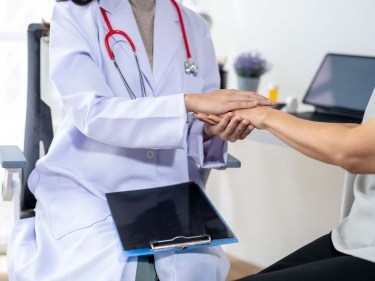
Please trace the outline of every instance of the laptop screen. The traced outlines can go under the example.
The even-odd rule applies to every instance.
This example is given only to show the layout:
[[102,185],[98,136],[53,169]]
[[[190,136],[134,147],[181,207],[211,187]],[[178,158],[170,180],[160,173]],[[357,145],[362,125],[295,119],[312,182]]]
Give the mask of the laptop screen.
[[375,87],[375,57],[356,56],[352,55],[331,54],[327,54],[319,68],[304,98],[303,102],[325,110],[347,112],[357,114],[363,114],[366,108],[368,102]]

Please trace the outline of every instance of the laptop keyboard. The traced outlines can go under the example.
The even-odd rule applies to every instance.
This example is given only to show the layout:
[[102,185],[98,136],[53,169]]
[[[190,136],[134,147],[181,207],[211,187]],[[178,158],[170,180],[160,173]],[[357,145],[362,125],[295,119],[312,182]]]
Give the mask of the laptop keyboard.
[[339,116],[328,114],[319,113],[313,112],[304,112],[300,113],[297,113],[291,114],[299,118],[312,121],[320,122],[341,123],[355,123],[360,124],[362,120],[355,118],[347,117],[343,116]]

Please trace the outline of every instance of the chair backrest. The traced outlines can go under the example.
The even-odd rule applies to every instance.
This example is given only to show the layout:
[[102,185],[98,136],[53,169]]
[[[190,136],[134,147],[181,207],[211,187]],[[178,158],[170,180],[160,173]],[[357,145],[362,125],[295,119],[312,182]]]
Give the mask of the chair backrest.
[[27,166],[24,170],[23,177],[23,183],[21,203],[21,218],[33,215],[33,209],[35,208],[36,200],[34,196],[30,191],[27,185],[27,180],[31,172],[34,168],[37,160],[48,151],[53,137],[53,131],[51,111],[50,107],[45,103],[41,97],[41,90],[43,86],[41,82],[41,66],[44,66],[41,62],[41,41],[44,34],[44,29],[42,24],[29,24],[27,33],[28,55],[27,100],[24,146],[23,150],[27,161]]

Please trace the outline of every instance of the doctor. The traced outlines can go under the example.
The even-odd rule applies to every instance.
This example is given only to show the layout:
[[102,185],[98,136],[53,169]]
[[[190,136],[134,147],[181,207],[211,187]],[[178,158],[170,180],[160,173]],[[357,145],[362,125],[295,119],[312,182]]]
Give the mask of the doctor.
[[[253,93],[230,90],[218,91],[219,79],[217,64],[209,33],[203,20],[196,14],[170,0],[88,0],[74,0],[57,2],[52,17],[50,39],[50,65],[52,78],[61,96],[65,115],[47,155],[39,160],[29,179],[29,186],[37,199],[35,218],[23,219],[14,228],[9,242],[8,259],[10,280],[136,280],[137,258],[125,258],[122,254],[104,193],[169,185],[190,181],[203,185],[198,166],[213,168],[225,165],[227,145],[222,139],[233,141],[245,138],[253,128],[245,118],[233,118],[230,112],[218,125],[205,125],[188,112],[205,112],[220,114],[239,108],[249,108],[258,105],[272,105],[270,101]],[[158,277],[163,281],[225,280],[229,266],[221,247],[205,249],[155,255],[155,266]]]

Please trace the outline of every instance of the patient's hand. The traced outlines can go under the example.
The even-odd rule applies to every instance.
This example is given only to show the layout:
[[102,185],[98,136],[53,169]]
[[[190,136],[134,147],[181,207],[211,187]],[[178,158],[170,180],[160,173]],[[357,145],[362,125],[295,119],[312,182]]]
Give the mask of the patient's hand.
[[269,112],[273,110],[270,106],[259,106],[254,108],[248,109],[241,110],[243,109],[241,109],[233,111],[235,117],[239,116],[250,121],[253,126],[258,129],[265,129],[265,125],[264,121],[265,121]]

